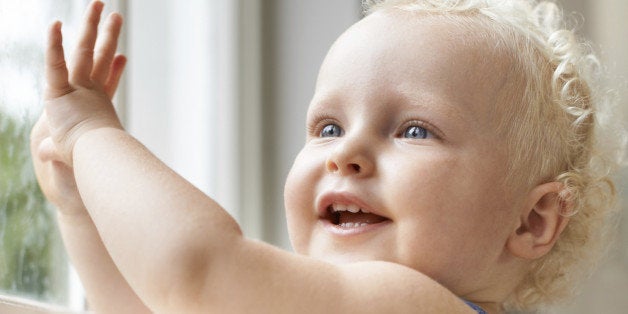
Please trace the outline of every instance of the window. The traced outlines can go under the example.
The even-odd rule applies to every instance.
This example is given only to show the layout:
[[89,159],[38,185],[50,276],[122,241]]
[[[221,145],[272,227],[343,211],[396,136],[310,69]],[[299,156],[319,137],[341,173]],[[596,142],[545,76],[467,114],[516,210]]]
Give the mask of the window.
[[[55,221],[55,209],[46,202],[36,182],[30,158],[29,141],[30,129],[40,114],[42,107],[41,97],[43,88],[43,58],[46,30],[54,18],[64,21],[64,44],[69,52],[84,9],[89,0],[73,0],[49,2],[34,0],[0,0],[0,164],[0,295],[0,312],[11,311],[11,303],[31,307],[46,304],[47,309],[54,305],[81,311],[84,307],[82,289],[68,262]],[[111,10],[116,1],[106,1]]]
[[[217,199],[239,219],[249,235],[259,238],[260,179],[258,118],[259,114],[258,64],[259,39],[257,35],[260,4],[256,2],[240,3],[229,0],[213,1],[195,1],[188,6],[168,1],[135,1],[106,0],[104,17],[111,10],[122,12],[126,21],[118,49],[124,51],[127,36],[132,37],[128,65],[115,102],[127,130],[137,137],[168,164],[201,189]],[[0,312],[5,313],[5,306],[42,306],[49,310],[55,305],[80,311],[85,309],[82,287],[69,265],[55,222],[55,210],[45,200],[38,188],[31,165],[29,147],[29,132],[42,109],[41,96],[43,88],[43,57],[46,29],[54,19],[62,19],[66,57],[70,56],[84,9],[91,0],[69,0],[46,4],[36,0],[0,0],[0,168]],[[233,169],[245,161],[247,173],[242,175]],[[240,14],[247,18],[247,27],[239,27]],[[243,46],[250,54],[241,55],[236,51]],[[247,127],[242,129],[236,121],[247,120]],[[250,65],[245,69],[236,67],[240,61]],[[238,144],[245,136],[251,144]],[[127,99],[134,106],[123,106]],[[248,105],[239,105],[242,97]],[[212,136],[218,129],[221,136]],[[246,43],[241,42],[241,36],[247,39]],[[238,199],[243,194],[247,195],[246,199]],[[251,210],[240,210],[243,205]],[[247,95],[238,95],[240,89]],[[215,177],[226,178],[218,182]]]

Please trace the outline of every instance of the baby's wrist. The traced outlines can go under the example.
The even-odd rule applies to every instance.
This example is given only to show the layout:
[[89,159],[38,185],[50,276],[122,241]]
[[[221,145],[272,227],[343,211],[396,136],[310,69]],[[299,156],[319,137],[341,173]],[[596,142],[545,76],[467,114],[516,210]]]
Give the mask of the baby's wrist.
[[84,147],[88,147],[87,150],[90,150],[89,146],[96,145],[101,143],[114,141],[121,136],[130,136],[122,127],[112,126],[103,126],[101,127],[91,128],[81,133],[76,139],[72,148],[72,158],[74,161],[78,154],[85,151]]
[[118,121],[99,121],[97,122],[86,123],[81,126],[77,126],[76,128],[69,137],[68,140],[66,152],[68,153],[69,164],[73,165],[74,158],[74,154],[78,143],[82,141],[82,139],[89,137],[95,134],[101,134],[99,136],[103,136],[102,134],[107,133],[112,131],[119,132],[126,132]]

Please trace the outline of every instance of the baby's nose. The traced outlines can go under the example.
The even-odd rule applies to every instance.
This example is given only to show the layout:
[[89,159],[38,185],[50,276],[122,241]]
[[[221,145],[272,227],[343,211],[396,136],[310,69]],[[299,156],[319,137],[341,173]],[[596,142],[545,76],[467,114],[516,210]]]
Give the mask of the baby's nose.
[[[361,169],[360,165],[356,163],[349,163],[343,167],[342,168],[346,168],[344,172],[351,173],[351,172],[356,173],[360,173]],[[341,170],[341,166],[340,166],[335,162],[331,160],[328,160],[327,165],[327,169],[331,172],[337,172]]]
[[352,141],[348,138],[344,138],[342,143],[339,143],[331,153],[326,162],[326,168],[328,172],[345,176],[346,175],[352,175],[369,176],[375,169],[375,164],[372,157],[371,149],[366,141]]

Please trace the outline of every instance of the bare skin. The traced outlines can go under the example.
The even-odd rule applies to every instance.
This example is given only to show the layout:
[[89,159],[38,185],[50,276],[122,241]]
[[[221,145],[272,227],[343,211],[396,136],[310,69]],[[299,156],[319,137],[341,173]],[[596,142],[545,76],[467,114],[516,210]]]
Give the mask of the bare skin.
[[[451,289],[460,290],[476,279],[496,281],[516,277],[518,269],[550,247],[556,233],[529,227],[530,211],[549,229],[558,230],[563,222],[556,220],[550,212],[555,204],[549,196],[561,188],[553,185],[535,189],[515,203],[520,205],[505,215],[511,223],[499,226],[497,240],[478,233],[480,239],[473,244],[485,246],[480,240],[492,240],[490,255],[501,257],[482,267],[499,266],[502,276],[479,276],[458,286],[455,280],[445,275],[451,261],[438,260],[441,266],[427,268],[421,263],[410,263],[396,255],[372,256],[377,243],[365,243],[356,247],[358,258],[341,261],[335,258],[334,238],[311,241],[298,232],[309,232],[311,221],[288,221],[292,228],[302,226],[302,231],[291,231],[296,250],[311,257],[290,253],[244,237],[234,219],[215,202],[167,167],[122,128],[110,101],[124,67],[124,56],[114,56],[122,20],[118,14],[110,16],[99,46],[94,49],[102,3],[95,0],[88,8],[82,33],[72,63],[66,68],[59,23],[52,24],[46,56],[46,74],[45,111],[32,133],[32,147],[36,172],[43,192],[59,209],[59,220],[67,250],[83,281],[91,307],[97,312],[134,313],[148,312],[287,313],[407,313],[419,311],[423,313],[475,313]],[[361,137],[352,135],[341,139],[347,143],[307,162],[323,161],[325,178],[343,177],[354,185],[360,175],[347,169],[374,169],[379,163],[367,158],[350,159],[356,147],[363,147]],[[292,198],[297,192],[287,191],[288,214],[308,217],[316,212],[315,205]],[[469,297],[491,312],[499,312],[500,294],[485,288],[477,299],[470,289]],[[332,91],[346,81],[327,83],[327,77],[338,78],[323,66],[316,91]],[[348,106],[362,118],[351,123],[360,126],[374,122],[365,109],[356,105]],[[379,208],[394,227],[413,220]],[[418,244],[402,239],[392,241],[393,246]],[[301,156],[292,170],[302,174],[303,160]],[[360,29],[382,21],[372,19],[355,27]],[[319,254],[330,247],[334,248],[328,258]],[[376,132],[377,122],[362,131]],[[425,248],[440,244],[436,242],[423,242]],[[467,260],[466,271],[478,260]],[[381,234],[385,237],[389,229],[379,228]],[[444,258],[451,248],[447,247],[439,258]],[[453,221],[461,224],[470,220],[462,218]],[[475,268],[483,274],[489,274],[484,268]],[[451,231],[462,226],[448,225]],[[514,269],[508,272],[505,262]],[[443,156],[435,151],[430,156]],[[551,239],[543,242],[540,236]],[[438,282],[447,282],[447,288]],[[388,145],[384,139],[380,146]]]

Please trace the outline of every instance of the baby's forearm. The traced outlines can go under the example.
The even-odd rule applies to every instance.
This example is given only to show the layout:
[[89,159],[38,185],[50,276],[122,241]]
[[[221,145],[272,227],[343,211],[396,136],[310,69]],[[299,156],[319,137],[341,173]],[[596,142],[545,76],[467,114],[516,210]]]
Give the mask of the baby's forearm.
[[58,220],[59,227],[69,256],[78,272],[86,292],[89,308],[97,313],[151,313],[137,296],[120,273],[112,260],[103,244],[91,219],[87,214],[68,214],[58,213]]
[[75,177],[82,198],[105,246],[123,275],[147,305],[165,309],[175,305],[180,296],[193,294],[206,279],[203,275],[210,269],[215,258],[225,256],[242,235],[237,223],[217,204],[161,162],[142,145],[127,133],[116,128],[104,128],[90,131],[81,136],[76,142],[73,153]]

